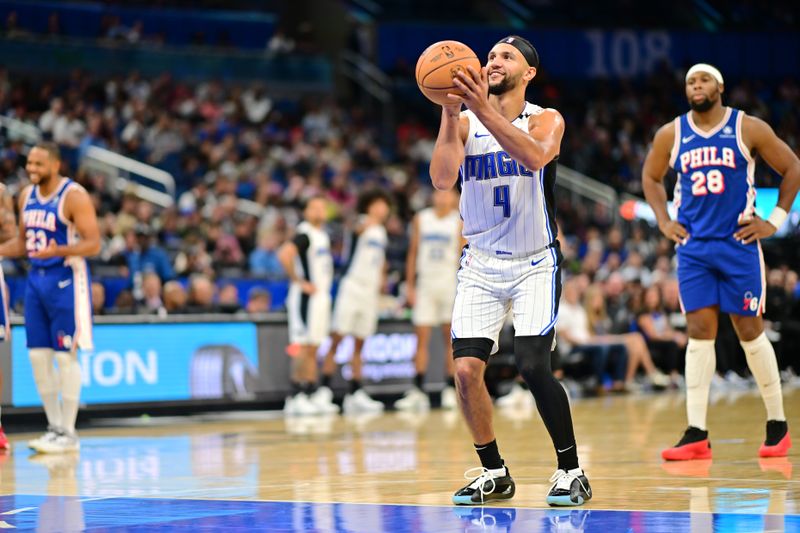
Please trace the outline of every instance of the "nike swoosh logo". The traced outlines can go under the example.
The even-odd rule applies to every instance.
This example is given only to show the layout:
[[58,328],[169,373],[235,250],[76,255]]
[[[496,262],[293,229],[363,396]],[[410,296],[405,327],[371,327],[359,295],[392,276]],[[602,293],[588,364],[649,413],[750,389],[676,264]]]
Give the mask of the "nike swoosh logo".
[[548,257],[544,257],[536,261],[532,261],[531,264],[531,266],[535,266],[546,259]]
[[68,279],[67,280],[59,281],[58,283],[58,287],[61,289],[65,288],[71,284],[72,282],[72,280]]
[[574,447],[574,445],[571,446],[563,450],[557,450],[558,453],[562,453],[567,451]]
[[687,143],[696,137],[696,134],[695,134],[685,137],[682,138],[682,143]]
[[490,134],[484,134],[480,135],[476,132],[474,135],[475,138],[479,138],[483,137],[490,136]]

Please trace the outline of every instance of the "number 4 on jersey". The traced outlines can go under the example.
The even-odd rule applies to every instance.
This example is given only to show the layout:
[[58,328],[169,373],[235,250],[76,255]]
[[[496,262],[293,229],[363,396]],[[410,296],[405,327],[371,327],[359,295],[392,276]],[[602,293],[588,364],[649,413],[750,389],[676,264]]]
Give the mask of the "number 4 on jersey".
[[509,185],[494,186],[494,207],[503,207],[503,216],[509,219],[511,210],[510,201],[510,194]]

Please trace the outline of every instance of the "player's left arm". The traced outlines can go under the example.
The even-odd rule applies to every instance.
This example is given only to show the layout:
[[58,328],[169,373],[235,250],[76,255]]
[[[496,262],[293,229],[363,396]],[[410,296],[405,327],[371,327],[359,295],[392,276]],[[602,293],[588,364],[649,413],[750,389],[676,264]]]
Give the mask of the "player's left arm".
[[66,245],[59,245],[52,239],[47,247],[37,252],[32,252],[29,257],[43,259],[54,257],[89,257],[99,254],[101,247],[101,241],[95,208],[90,196],[83,188],[76,188],[68,192],[64,202],[64,217],[73,223],[79,236],[78,242]]
[[18,234],[16,223],[15,211],[16,207],[12,196],[5,185],[0,184],[0,242],[5,242],[17,236]]
[[419,213],[412,218],[409,246],[406,257],[406,299],[409,306],[413,307],[416,297],[416,274],[417,258],[420,234],[419,231]]
[[786,143],[778,137],[770,126],[762,120],[751,116],[745,116],[742,128],[745,145],[756,151],[766,163],[782,176],[782,181],[780,185],[778,204],[768,219],[764,220],[757,216],[745,222],[734,235],[737,240],[741,240],[746,244],[771,236],[777,231],[784,221],[794,201],[800,187],[800,160]]
[[527,133],[516,127],[489,104],[487,67],[483,67],[479,72],[468,66],[469,73],[460,71],[454,81],[457,87],[464,92],[464,96],[451,98],[461,100],[476,116],[495,138],[505,151],[515,160],[525,166],[528,170],[535,171],[541,169],[553,160],[560,152],[560,145],[564,134],[565,126],[563,118],[559,112],[549,108],[529,117]]

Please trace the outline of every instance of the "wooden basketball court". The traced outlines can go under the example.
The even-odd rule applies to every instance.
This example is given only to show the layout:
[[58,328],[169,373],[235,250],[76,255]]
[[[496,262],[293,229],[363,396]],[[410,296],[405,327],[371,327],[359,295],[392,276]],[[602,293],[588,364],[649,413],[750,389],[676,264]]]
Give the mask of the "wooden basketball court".
[[[55,531],[149,529],[149,525],[167,530],[364,531],[481,531],[491,527],[504,531],[690,531],[800,531],[800,481],[793,466],[800,454],[796,446],[788,458],[763,460],[756,455],[764,434],[764,409],[756,391],[718,396],[708,412],[714,460],[665,464],[658,452],[678,439],[685,425],[683,395],[678,393],[579,400],[573,403],[580,458],[594,489],[594,500],[581,508],[551,510],[544,503],[556,455],[535,410],[495,410],[495,423],[499,447],[517,484],[517,496],[505,505],[480,508],[452,508],[449,496],[463,484],[462,472],[478,463],[467,431],[458,413],[438,411],[410,414],[391,412],[382,415],[354,418],[340,416],[286,419],[276,412],[243,412],[185,417],[113,420],[113,424],[82,429],[80,455],[32,456],[25,443],[34,434],[11,434],[13,449],[0,459],[0,526]],[[784,390],[790,429],[800,428],[800,391]]]

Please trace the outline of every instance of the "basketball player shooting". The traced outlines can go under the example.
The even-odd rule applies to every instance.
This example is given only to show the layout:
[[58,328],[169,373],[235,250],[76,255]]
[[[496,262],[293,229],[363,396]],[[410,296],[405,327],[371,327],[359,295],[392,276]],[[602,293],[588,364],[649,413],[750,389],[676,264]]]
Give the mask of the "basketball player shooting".
[[[656,215],[661,232],[676,243],[681,304],[687,320],[686,386],[688,427],[677,445],[662,452],[664,460],[710,459],[712,455],[706,423],[709,389],[716,365],[715,348],[719,310],[729,314],[767,410],[766,439],[758,451],[761,457],[786,456],[791,445],[784,411],[779,373],[774,349],[765,334],[762,315],[765,308],[766,288],[765,267],[759,239],[771,237],[783,224],[800,186],[800,160],[764,121],[722,104],[724,81],[719,69],[707,64],[698,64],[690,68],[685,79],[686,96],[691,110],[658,129],[644,164],[642,177],[645,196]],[[756,152],[782,177],[778,203],[766,221],[755,215],[754,156]],[[666,193],[662,180],[669,166],[677,172],[674,203],[678,209],[677,221],[671,219],[666,207]]]
[[484,382],[485,367],[490,355],[496,352],[499,333],[509,308],[514,314],[516,365],[535,398],[538,409],[555,447],[558,463],[546,501],[553,506],[579,506],[592,497],[590,485],[579,465],[568,397],[552,373],[550,362],[561,288],[560,253],[555,220],[554,184],[564,125],[563,117],[554,109],[545,109],[525,101],[525,90],[536,74],[540,59],[534,47],[522,37],[510,36],[498,42],[489,52],[487,65],[478,71],[472,67],[458,72],[453,83],[464,94],[448,96],[452,103],[443,105],[441,124],[430,167],[433,185],[438,189],[451,189],[460,178],[462,190],[460,208],[467,245],[461,259],[452,326],[455,378],[459,404],[471,434],[482,466],[474,470],[478,475],[452,496],[455,504],[474,505],[513,497],[515,484],[500,455],[492,424],[492,403]]
[[70,179],[59,175],[61,160],[57,144],[42,142],[33,147],[28,154],[26,170],[32,183],[23,190],[19,199],[19,209],[22,214],[18,235],[0,246],[0,257],[28,256],[31,265],[25,293],[25,329],[34,379],[47,416],[48,428],[44,436],[29,442],[30,447],[40,453],[61,453],[78,451],[79,443],[75,429],[81,386],[81,370],[77,355],[77,349],[92,349],[92,326],[89,271],[85,258],[97,254],[101,246],[95,210],[91,199],[85,189]]

